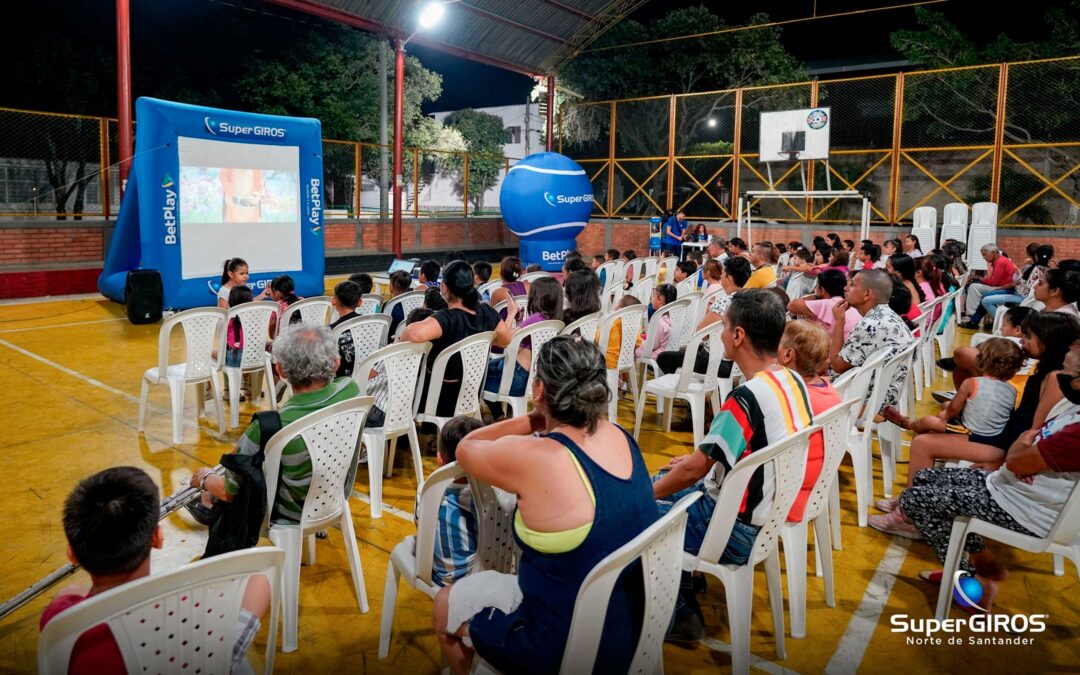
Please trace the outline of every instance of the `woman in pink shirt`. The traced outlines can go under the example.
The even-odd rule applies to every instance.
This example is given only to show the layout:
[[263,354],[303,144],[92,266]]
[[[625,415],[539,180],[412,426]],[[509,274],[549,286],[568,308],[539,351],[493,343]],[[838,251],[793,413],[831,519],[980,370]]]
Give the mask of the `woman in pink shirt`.
[[[664,313],[657,324],[657,334],[654,339],[650,356],[654,360],[663,352],[667,350],[671,327],[671,313]],[[668,284],[662,284],[654,289],[651,299],[651,307],[654,312],[677,298],[677,291],[674,285]],[[635,358],[641,358],[644,354],[644,341],[646,334],[639,336],[637,348],[635,350]],[[710,260],[710,263],[716,261]]]
[[[843,272],[833,269],[827,269],[818,274],[814,297],[797,298],[789,303],[788,310],[800,318],[804,318],[821,326],[827,333],[832,334],[834,327],[833,307],[843,301],[847,278]],[[843,328],[845,340],[862,317],[855,308],[850,307],[845,314],[845,319]]]

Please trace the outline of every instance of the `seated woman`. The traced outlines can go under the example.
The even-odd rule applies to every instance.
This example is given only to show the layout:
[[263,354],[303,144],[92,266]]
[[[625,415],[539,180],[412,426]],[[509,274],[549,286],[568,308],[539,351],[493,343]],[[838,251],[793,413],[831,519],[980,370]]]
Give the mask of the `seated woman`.
[[1080,272],[1068,271],[1058,268],[1045,271],[1034,287],[1034,299],[1044,304],[1043,310],[1050,312],[1060,312],[1080,319],[1080,313],[1075,305],[1080,298]]
[[[653,342],[653,350],[648,356],[654,360],[666,350],[671,328],[671,313],[665,313],[661,318],[657,327],[658,333]],[[655,311],[676,300],[677,294],[675,286],[670,284],[662,284],[654,288],[651,299],[651,308]],[[641,359],[644,355],[644,340],[647,336],[643,333],[635,350],[635,357]]]
[[[468,263],[459,260],[450,263],[443,271],[441,289],[449,308],[436,311],[431,317],[407,326],[400,338],[399,342],[432,342],[426,361],[426,374],[419,409],[424,409],[431,382],[432,368],[438,356],[446,349],[466,338],[487,331],[495,331],[494,344],[503,348],[510,342],[510,333],[507,325],[490,306],[480,303],[478,290],[473,286],[474,275]],[[462,360],[456,356],[447,364],[436,414],[441,417],[453,417],[463,371]]]
[[924,290],[919,286],[915,277],[916,266],[914,259],[906,254],[901,253],[890,256],[886,262],[886,271],[890,274],[901,280],[909,292],[912,300],[910,310],[903,316],[910,321],[914,321],[922,314],[918,306],[927,300]]
[[490,304],[494,306],[503,301],[508,301],[510,312],[500,312],[500,319],[507,320],[516,317],[519,309],[513,298],[517,296],[527,295],[527,285],[519,280],[523,272],[522,262],[518,257],[509,256],[502,259],[500,266],[500,278],[503,284],[491,292]]
[[563,321],[567,326],[577,320],[601,310],[601,287],[597,275],[591,270],[582,270],[568,274],[563,283],[563,287],[566,298],[566,305]]
[[[553,277],[542,277],[533,282],[529,291],[527,308],[529,316],[519,325],[518,331],[539,322],[550,320],[563,320],[563,289]],[[526,338],[520,343],[510,392],[511,397],[524,395],[532,361],[532,345],[531,338]],[[489,363],[485,391],[497,392],[502,376],[505,358],[494,358]]]
[[702,290],[703,295],[715,290],[723,288],[720,280],[722,273],[722,266],[720,261],[713,259],[709,259],[701,266],[702,281],[704,286]]
[[[943,282],[942,273],[931,256],[924,256],[915,261],[915,279],[918,286],[923,292],[924,296],[927,301],[943,296],[946,292]],[[940,317],[943,310],[940,304],[935,309],[933,317],[935,321]]]
[[[824,374],[828,369],[830,341],[824,329],[808,321],[796,320],[787,323],[777,353],[777,364],[798,372],[805,384],[812,413],[816,416],[825,412],[841,402],[841,398]],[[809,440],[806,466],[803,483],[787,518],[787,522],[798,522],[802,520],[807,501],[822,470],[824,459],[824,442],[823,433],[818,431]]]
[[[838,270],[826,270],[818,275],[817,284],[813,296],[798,297],[790,301],[787,307],[788,311],[801,318],[807,319],[821,326],[831,335],[834,327],[833,307],[844,300],[844,294],[848,276]],[[862,317],[855,308],[849,307],[845,314],[845,319],[843,327],[845,341]]]
[[[920,538],[924,538],[943,563],[947,555],[954,518],[973,517],[1016,532],[1036,537],[1046,537],[1064,508],[1080,477],[1080,454],[1074,452],[1080,440],[1080,345],[1074,343],[1069,351],[1064,370],[1054,378],[1057,402],[1046,421],[1024,431],[1010,446],[1003,466],[992,473],[976,468],[928,468],[916,473],[912,486],[900,496],[898,509]],[[984,591],[979,606],[990,612],[1001,584],[1009,573],[993,556],[980,536],[970,535],[964,545],[965,557],[961,557],[960,568],[977,579]],[[942,570],[921,572],[919,576],[933,584],[942,584]]]
[[[522,550],[518,576],[490,574],[467,577],[435,596],[434,623],[440,645],[453,673],[469,673],[475,652],[501,672],[553,673],[559,671],[578,589],[595,564],[646,529],[659,517],[649,476],[637,444],[629,434],[605,418],[609,397],[603,354],[594,343],[560,335],[540,349],[532,395],[536,408],[531,414],[472,431],[457,447],[457,463],[473,477],[517,495],[514,532]],[[613,672],[626,672],[632,659],[642,615],[639,571],[623,575],[613,590],[604,621],[600,647],[604,668]],[[506,611],[476,600],[477,587],[482,585],[486,596],[499,598]]]

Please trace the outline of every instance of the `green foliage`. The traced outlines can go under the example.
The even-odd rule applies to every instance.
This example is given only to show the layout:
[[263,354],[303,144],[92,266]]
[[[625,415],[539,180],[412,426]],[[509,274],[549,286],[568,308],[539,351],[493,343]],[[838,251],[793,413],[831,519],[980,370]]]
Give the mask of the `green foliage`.
[[[447,127],[459,133],[464,140],[470,153],[468,171],[468,198],[476,212],[483,208],[483,198],[486,191],[497,184],[499,176],[505,165],[502,153],[506,132],[501,117],[470,109],[465,109],[454,113],[446,118],[445,123]],[[463,169],[458,175],[457,194],[464,194]]]
[[[1002,167],[999,200],[999,213],[1004,215],[1014,210],[1033,195],[1046,186],[1039,178],[1027,171],[1019,171],[1008,166]],[[1010,222],[1026,222],[1032,224],[1051,225],[1054,219],[1049,209],[1040,198],[1025,205],[1010,218]],[[990,200],[991,176],[987,173],[981,173],[970,180],[965,198],[968,203],[976,203]]]

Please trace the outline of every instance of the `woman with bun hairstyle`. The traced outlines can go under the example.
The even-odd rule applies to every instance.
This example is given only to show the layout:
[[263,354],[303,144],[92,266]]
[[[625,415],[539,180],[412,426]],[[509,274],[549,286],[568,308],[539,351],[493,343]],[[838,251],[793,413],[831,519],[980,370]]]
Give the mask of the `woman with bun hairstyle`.
[[[453,673],[469,672],[475,652],[501,672],[556,673],[560,669],[578,589],[594,565],[647,528],[658,518],[649,475],[636,442],[628,433],[606,419],[609,396],[603,353],[594,343],[563,335],[544,344],[539,351],[532,393],[534,412],[473,431],[459,443],[456,461],[470,476],[517,495],[514,533],[522,551],[518,575],[469,576],[440,591],[435,599],[434,622],[442,650]],[[615,584],[608,606],[599,648],[604,671],[627,672],[633,657],[643,610],[641,570],[635,567]],[[489,599],[506,600],[506,612],[477,597],[480,585]]]
[[[438,356],[447,348],[468,337],[487,331],[495,331],[494,345],[504,347],[509,344],[511,337],[508,327],[491,306],[481,303],[478,291],[474,286],[474,274],[468,263],[459,260],[451,263],[444,269],[440,290],[448,305],[447,309],[440,309],[430,317],[406,327],[398,341],[431,342],[431,347],[426,362],[427,371],[419,408],[424,408],[431,377],[431,369]],[[453,417],[463,371],[461,359],[456,357],[450,360],[445,371],[437,412],[439,416]]]
[[509,256],[502,259],[500,266],[500,276],[502,283],[500,287],[491,292],[490,304],[494,306],[505,300],[509,302],[510,313],[504,315],[500,312],[500,318],[504,319],[516,317],[519,309],[513,298],[517,296],[528,296],[528,285],[519,280],[523,272],[522,262],[518,257]]

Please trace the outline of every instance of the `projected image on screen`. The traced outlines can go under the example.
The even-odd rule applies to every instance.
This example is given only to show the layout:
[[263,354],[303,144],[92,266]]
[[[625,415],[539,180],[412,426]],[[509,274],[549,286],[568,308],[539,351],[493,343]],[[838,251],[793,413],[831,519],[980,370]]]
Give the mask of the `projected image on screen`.
[[183,166],[180,177],[180,218],[190,223],[253,223],[296,222],[298,218],[298,203],[299,187],[297,174],[272,170]]
[[179,201],[183,278],[220,275],[221,260],[239,255],[247,260],[253,273],[295,270],[301,268],[299,157],[297,148],[252,144],[245,144],[181,137],[179,141],[180,170]]

